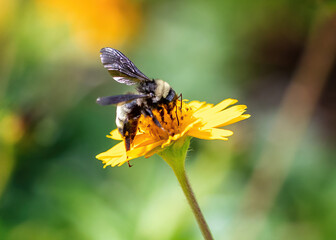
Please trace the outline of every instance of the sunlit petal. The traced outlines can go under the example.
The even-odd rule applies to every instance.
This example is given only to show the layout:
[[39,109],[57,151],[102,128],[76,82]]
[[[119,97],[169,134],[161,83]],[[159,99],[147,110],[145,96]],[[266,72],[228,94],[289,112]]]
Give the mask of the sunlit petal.
[[115,129],[111,131],[109,136],[108,134],[107,137],[115,140],[123,140],[123,138],[121,134],[119,133],[118,129]]

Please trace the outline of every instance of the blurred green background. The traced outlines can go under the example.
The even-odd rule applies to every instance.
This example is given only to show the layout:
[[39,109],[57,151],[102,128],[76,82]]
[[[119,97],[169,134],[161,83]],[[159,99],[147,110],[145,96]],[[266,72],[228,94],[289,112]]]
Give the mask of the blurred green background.
[[[115,126],[115,107],[102,107],[94,103],[97,97],[124,93],[132,88],[113,81],[100,62],[99,49],[109,46],[121,50],[149,77],[164,79],[186,99],[217,103],[226,98],[235,98],[247,106],[252,118],[228,127],[236,133],[226,142],[193,139],[187,163],[187,171],[203,212],[216,239],[303,239],[307,240],[336,239],[335,102],[335,82],[336,72],[333,41],[327,41],[336,29],[324,23],[335,19],[336,5],[334,1],[258,0],[254,1],[214,0],[209,1],[191,0],[180,1],[128,0],[69,1],[61,0],[1,0],[0,25],[0,239],[13,240],[28,239],[41,240],[82,239],[86,240],[125,239],[201,239],[201,234],[172,171],[158,156],[133,160],[134,167],[105,168],[94,156],[117,143],[105,137]],[[303,84],[308,87],[320,83],[321,90],[311,87],[316,100],[298,101],[300,94],[289,90],[300,74],[314,70],[325,65],[324,73]],[[312,58],[308,51],[320,52],[319,47],[328,48],[321,57]],[[311,38],[320,28],[322,33],[317,35],[320,39],[307,48]],[[304,56],[315,63],[309,67],[301,60]],[[288,114],[286,106],[291,106],[297,114]],[[292,104],[282,104],[286,96]],[[306,114],[300,110],[311,109]],[[276,127],[273,122],[282,123]]]

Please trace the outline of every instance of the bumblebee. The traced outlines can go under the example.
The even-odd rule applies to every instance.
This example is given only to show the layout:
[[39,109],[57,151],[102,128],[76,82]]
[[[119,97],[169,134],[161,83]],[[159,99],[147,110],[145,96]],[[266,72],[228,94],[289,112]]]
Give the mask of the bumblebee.
[[136,135],[139,118],[142,115],[151,117],[153,121],[158,127],[163,129],[160,123],[151,111],[155,109],[160,111],[164,108],[169,112],[173,110],[176,105],[178,97],[176,93],[167,82],[159,79],[150,79],[139,70],[126,56],[116,49],[106,47],[106,48],[101,49],[100,54],[101,61],[103,65],[109,72],[115,81],[128,85],[136,85],[137,94],[129,94],[103,97],[97,98],[97,103],[101,105],[117,104],[116,124],[120,134],[124,137],[126,151],[129,151],[132,143]]

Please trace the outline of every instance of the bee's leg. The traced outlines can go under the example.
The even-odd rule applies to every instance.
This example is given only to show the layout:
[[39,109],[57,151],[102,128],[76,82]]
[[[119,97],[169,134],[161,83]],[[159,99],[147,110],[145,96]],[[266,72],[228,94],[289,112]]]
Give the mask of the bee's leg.
[[151,110],[152,109],[147,108],[145,109],[143,109],[143,114],[146,116],[150,116],[155,124],[156,125],[163,130],[166,131],[162,126],[155,116],[153,114]]
[[134,166],[130,164],[128,160],[127,162],[129,167],[130,167]]
[[129,151],[132,143],[136,135],[137,131],[138,121],[139,117],[134,117],[126,121],[125,122],[123,127],[123,131],[122,135],[124,136],[125,141],[125,145],[126,151]]
[[[178,112],[177,114],[178,110],[178,107],[176,103],[176,99],[175,101],[175,107],[176,107],[175,111],[178,124],[179,126],[180,122],[179,124]],[[182,112],[182,92],[177,98],[177,99],[180,98],[181,100],[181,104],[180,108],[181,114]]]
[[176,116],[178,125],[179,127],[179,120],[177,111],[178,109],[177,104],[176,106],[176,110],[175,113],[176,111]]
[[164,108],[160,106],[157,108],[157,109],[160,114],[161,119],[162,121],[160,122],[165,122],[164,119]]
[[131,141],[131,137],[129,136],[125,136],[125,145],[126,151],[129,151],[130,149]]

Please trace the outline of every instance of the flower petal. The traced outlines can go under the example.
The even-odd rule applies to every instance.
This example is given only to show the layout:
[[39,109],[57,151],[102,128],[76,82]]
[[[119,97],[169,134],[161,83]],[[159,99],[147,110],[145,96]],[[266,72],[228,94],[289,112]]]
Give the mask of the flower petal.
[[228,107],[229,106],[234,104],[238,102],[238,100],[229,98],[227,99],[226,99],[221,102],[213,107],[213,111],[214,110],[218,112]]
[[121,134],[120,134],[118,129],[115,129],[111,131],[109,136],[108,134],[107,137],[115,140],[123,140],[123,138]]
[[229,98],[224,100],[218,104],[214,106],[213,104],[208,104],[201,109],[197,110],[194,114],[194,115],[196,118],[201,117],[201,118],[205,116],[207,117],[212,116],[217,113],[231,105],[236,103],[239,100]]
[[149,151],[146,155],[145,153],[145,158],[148,158],[154,155],[154,154],[159,152],[162,151],[162,148],[157,148],[159,147],[155,148],[151,151]]
[[182,104],[187,104],[187,106],[188,106],[195,109],[199,109],[200,108],[206,104],[206,102],[192,101],[188,103],[184,103]]
[[110,161],[106,163],[104,167],[109,166],[107,165],[112,165],[110,166],[114,167],[118,165],[119,166],[123,165],[119,163],[122,163],[120,162],[125,163],[125,162],[130,160],[132,159],[127,159],[126,161],[126,155],[122,156],[122,157],[111,160]]
[[96,158],[102,161],[105,165],[104,167],[108,166],[109,165],[113,165],[113,163],[119,159],[121,159],[126,158],[125,147],[125,146],[124,142],[121,142],[119,143],[110,149],[104,152],[97,155]]
[[209,116],[204,116],[205,119],[204,120],[206,123],[203,128],[206,129],[208,128],[221,126],[225,124],[233,119],[238,117],[242,115],[246,110],[247,107],[244,105],[237,105],[232,107],[231,107],[220,112]]
[[127,155],[129,159],[140,157],[146,154],[155,148],[161,145],[164,141],[165,140],[161,140],[151,144],[139,147],[136,147],[127,152]]
[[188,135],[194,137],[196,137],[202,139],[212,140],[216,139],[221,140],[227,140],[227,137],[231,136],[233,133],[232,131],[223,129],[211,128],[213,129],[208,129],[207,131],[195,130],[194,129],[188,132]]
[[138,136],[137,134],[132,144],[132,148],[140,147],[143,146],[154,143],[155,141],[156,143],[155,139],[154,139],[148,134],[139,134]]
[[252,115],[248,114],[244,114],[231,120],[225,123],[219,125],[216,127],[221,127],[225,126],[230,125],[239,121],[245,120],[246,119],[250,117]]
[[97,155],[96,158],[100,160],[103,160],[109,157],[118,157],[124,154],[125,150],[125,146],[124,142],[120,142],[113,147],[106,151]]

